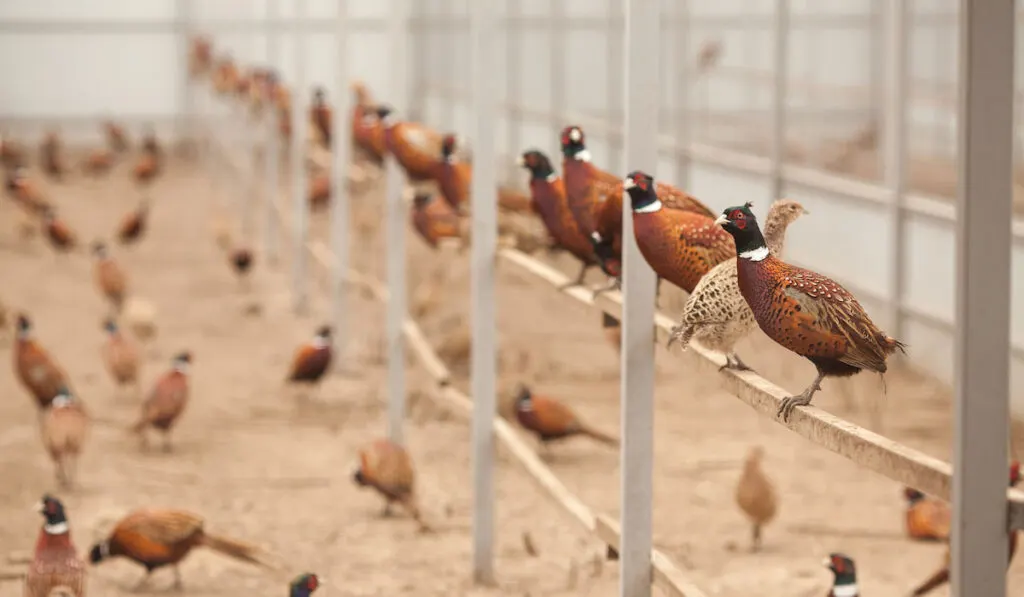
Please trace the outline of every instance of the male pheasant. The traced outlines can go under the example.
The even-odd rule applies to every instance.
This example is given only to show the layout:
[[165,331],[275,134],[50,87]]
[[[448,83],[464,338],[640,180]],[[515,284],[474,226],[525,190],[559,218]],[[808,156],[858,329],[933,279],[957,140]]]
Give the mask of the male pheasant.
[[582,434],[608,446],[619,446],[619,441],[616,437],[593,428],[581,421],[569,407],[554,399],[534,394],[527,386],[520,386],[515,403],[516,418],[523,428],[536,434],[544,447],[550,442]]
[[69,384],[66,374],[45,349],[33,338],[32,323],[26,315],[20,314],[17,319],[17,337],[14,353],[14,363],[16,372],[20,381],[33,396],[39,408],[46,408],[63,388],[67,388]]
[[437,165],[435,178],[441,195],[454,210],[461,212],[467,211],[469,206],[469,196],[472,177],[472,168],[470,164],[457,158],[455,154],[456,144],[456,137],[451,134],[446,134],[441,141],[441,160]]
[[192,358],[190,352],[181,352],[172,360],[172,368],[159,379],[142,407],[141,416],[132,427],[132,431],[139,434],[144,446],[146,445],[145,429],[151,426],[163,433],[164,440],[163,451],[171,451],[170,433],[177,420],[186,408],[189,395],[188,373]]
[[912,539],[925,541],[948,540],[951,531],[952,515],[950,507],[948,503],[926,495],[915,489],[908,487],[903,490],[907,502],[905,517],[906,534]]
[[593,165],[591,155],[585,144],[585,136],[581,127],[571,124],[562,130],[560,139],[563,156],[563,171],[568,205],[582,233],[588,238],[595,229],[596,214],[605,200],[607,192],[620,182],[618,177]]
[[289,586],[289,597],[309,597],[319,588],[320,580],[316,574],[309,573],[305,573],[292,581]]
[[[730,259],[718,264],[700,280],[684,306],[680,324],[673,328],[668,343],[669,348],[677,339],[684,351],[693,337],[707,348],[726,354],[726,364],[722,367],[743,370],[750,369],[733,350],[736,343],[756,327],[754,314],[740,293],[737,283],[737,260]],[[765,238],[768,248],[774,255],[781,256],[787,227],[801,215],[807,213],[801,204],[792,200],[779,200],[772,204],[766,219]]]
[[464,230],[465,224],[453,207],[448,202],[438,199],[433,193],[417,192],[414,197],[412,210],[410,215],[412,224],[414,228],[425,242],[432,248],[436,249],[441,239],[446,238],[460,239],[465,237]]
[[629,194],[633,211],[633,228],[640,252],[658,276],[692,294],[699,280],[716,265],[735,256],[735,248],[728,235],[719,228],[711,218],[689,211],[666,209],[657,192],[653,178],[644,172],[634,171],[624,179],[623,186]]
[[854,562],[850,557],[840,553],[832,553],[824,560],[823,565],[833,573],[834,577],[833,585],[830,591],[826,597],[860,597],[857,581],[856,568]]
[[70,534],[68,522],[63,505],[59,499],[45,494],[37,508],[46,521],[39,533],[34,552],[25,580],[24,597],[48,597],[59,594],[68,597],[81,597],[85,596],[86,578],[86,566],[78,555]]
[[751,309],[759,326],[768,336],[787,349],[810,360],[817,369],[817,377],[800,395],[784,398],[778,412],[785,422],[797,406],[808,405],[824,377],[849,377],[865,369],[884,374],[887,369],[886,358],[897,350],[906,351],[903,343],[888,336],[873,323],[855,297],[836,282],[818,273],[788,264],[771,254],[748,202],[744,205],[726,209],[716,222],[734,237],[738,254],[738,288]]

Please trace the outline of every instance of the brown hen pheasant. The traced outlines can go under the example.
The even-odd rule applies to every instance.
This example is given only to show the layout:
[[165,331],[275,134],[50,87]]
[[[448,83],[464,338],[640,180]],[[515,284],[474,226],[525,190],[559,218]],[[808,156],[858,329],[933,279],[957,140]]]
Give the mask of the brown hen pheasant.
[[410,215],[413,227],[427,244],[432,248],[436,249],[443,238],[459,239],[464,237],[464,223],[455,210],[445,201],[438,199],[436,195],[429,193],[418,192],[414,197],[412,210]]
[[382,516],[390,516],[392,504],[397,503],[407,510],[422,530],[429,530],[428,525],[424,521],[417,503],[415,491],[415,475],[410,456],[405,448],[387,439],[378,439],[359,451],[360,466],[353,474],[353,479],[358,485],[373,487],[385,498],[385,505]]
[[76,477],[77,461],[88,434],[89,416],[82,403],[72,395],[67,388],[62,388],[42,414],[40,421],[41,434],[44,446],[55,464],[58,483],[65,489],[72,486]]
[[903,343],[888,336],[873,323],[855,297],[834,281],[818,273],[786,263],[770,253],[755,217],[748,204],[726,209],[716,222],[734,237],[738,254],[738,287],[753,312],[758,325],[768,336],[787,349],[810,360],[817,368],[817,376],[808,388],[799,395],[784,398],[778,412],[786,421],[797,406],[808,405],[824,377],[849,377],[863,370],[885,373],[887,369],[886,358],[897,350],[906,351]]

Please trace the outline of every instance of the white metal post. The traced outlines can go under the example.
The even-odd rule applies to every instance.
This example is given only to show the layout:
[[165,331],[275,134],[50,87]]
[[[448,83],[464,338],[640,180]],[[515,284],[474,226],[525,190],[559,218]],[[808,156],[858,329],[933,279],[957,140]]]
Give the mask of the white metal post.
[[474,152],[472,186],[471,308],[472,318],[471,380],[474,404],[472,433],[474,494],[473,525],[473,574],[475,582],[489,584],[494,582],[493,559],[494,533],[494,452],[493,419],[496,413],[496,317],[495,272],[497,231],[495,129],[496,111],[494,89],[497,83],[493,65],[497,57],[495,40],[496,28],[495,10],[492,2],[476,2],[471,5],[471,78],[473,89],[474,122],[473,126]]
[[[620,75],[626,68],[623,56],[623,50],[621,42],[623,33],[618,16],[625,5],[624,0],[607,0],[607,10],[608,14],[606,34],[607,38],[606,58],[607,62],[606,101],[606,117],[609,122],[621,117],[616,107],[622,97],[623,79]],[[615,138],[612,132],[608,139],[608,145],[609,153],[606,159],[609,168],[616,171],[622,168],[622,157],[624,138]]]
[[1007,528],[1006,498],[1009,412],[1012,186],[1012,135],[1013,127],[1015,2],[960,1],[960,79],[958,227],[957,242],[955,454],[953,483],[952,586],[954,596],[1006,596]]
[[[387,281],[390,299],[387,305],[386,334],[388,353],[388,435],[393,442],[401,444],[404,440],[403,425],[405,413],[406,388],[405,371],[406,360],[403,327],[407,312],[406,267],[406,205],[403,199],[404,179],[402,169],[395,158],[387,158],[386,225],[387,251]],[[408,58],[406,47],[408,0],[391,0],[393,4],[389,29],[391,53],[389,64],[392,72],[391,91],[395,108],[402,111],[407,105],[407,71],[406,66]]]
[[675,134],[681,149],[677,151],[675,165],[675,183],[684,189],[688,189],[690,176],[689,140],[690,136],[690,84],[692,79],[690,42],[691,38],[689,0],[677,0],[676,5],[676,30],[673,40],[672,52],[675,65],[674,88],[672,96],[674,105],[673,111]]
[[[351,125],[352,95],[349,91],[349,59],[347,50],[349,45],[348,0],[339,0],[336,30],[336,61],[335,70],[336,82],[331,134],[333,158],[332,170],[330,242],[334,258],[331,274],[332,308],[332,322],[335,332],[335,349],[339,355],[344,356],[349,342],[347,323],[347,304],[344,282],[349,267],[350,229],[349,223],[350,207],[347,177],[349,168],[352,131]],[[338,358],[337,363],[343,363],[346,359]]]
[[513,2],[507,4],[506,25],[506,93],[510,109],[506,112],[507,132],[507,152],[510,162],[523,151],[522,142],[522,106],[523,102],[520,83],[522,75],[521,63],[522,39],[522,26],[519,19],[522,13],[519,3]]
[[[653,416],[654,368],[653,322],[655,302],[655,274],[640,253],[633,232],[631,203],[626,196],[623,206],[624,295],[622,369],[620,397],[622,417],[621,488],[622,525],[620,597],[649,597],[651,593]],[[624,90],[626,167],[629,171],[641,169],[657,177],[658,152],[657,143],[660,96],[660,72],[661,0],[626,0]]]
[[783,171],[786,160],[786,108],[788,73],[788,59],[789,17],[790,5],[789,0],[776,0],[774,34],[774,81],[771,129],[771,172],[769,204],[782,196],[784,186]]
[[183,147],[189,142],[194,134],[192,127],[196,115],[195,110],[194,94],[191,83],[190,66],[191,35],[195,30],[193,24],[193,9],[191,0],[177,0],[177,10],[179,23],[178,30],[179,53],[181,61],[180,105],[177,126],[178,145]]
[[[265,181],[263,193],[264,205],[264,241],[266,257],[269,263],[275,263],[278,258],[278,227],[276,205],[280,191],[280,178],[281,162],[278,123],[278,113],[273,103],[273,98],[264,98],[263,114],[265,133]],[[278,0],[266,0],[265,24],[266,46],[266,67],[281,78],[280,57],[280,40],[276,21],[278,17]]]
[[292,116],[291,160],[292,194],[294,227],[293,234],[293,301],[295,312],[300,315],[306,313],[308,305],[306,236],[308,232],[308,221],[309,207],[307,198],[308,176],[306,165],[306,149],[308,133],[308,125],[309,87],[306,74],[306,62],[308,58],[306,35],[302,22],[306,15],[306,0],[296,0],[294,5],[293,41],[294,51],[293,59],[294,81],[291,90]]
[[904,200],[905,186],[906,126],[907,104],[906,84],[908,79],[908,61],[910,0],[886,4],[884,24],[886,33],[888,60],[884,60],[886,77],[885,130],[885,183],[890,192],[890,224],[892,228],[892,245],[887,329],[889,333],[898,338],[902,337],[902,302],[905,272],[905,251]]

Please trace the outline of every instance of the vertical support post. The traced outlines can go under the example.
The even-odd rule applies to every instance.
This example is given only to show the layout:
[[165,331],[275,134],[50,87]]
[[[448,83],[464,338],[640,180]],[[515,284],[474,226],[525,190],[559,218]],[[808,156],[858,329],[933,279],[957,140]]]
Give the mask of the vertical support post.
[[507,6],[506,21],[506,92],[510,109],[506,110],[507,132],[507,156],[510,161],[520,154],[523,149],[522,144],[522,113],[521,70],[522,26],[520,19],[522,12],[518,2],[510,2]]
[[[277,123],[279,115],[271,97],[266,97],[263,111],[265,142],[265,182],[263,191],[264,209],[264,249],[268,262],[276,264],[278,257],[278,225],[276,207],[280,192],[280,172],[281,168],[280,139]],[[269,71],[274,73],[277,77],[281,78],[280,57],[280,38],[277,30],[278,8],[278,0],[265,0],[266,7],[264,30],[266,37],[266,65]]]
[[496,413],[496,317],[495,272],[497,231],[495,129],[495,75],[493,67],[496,57],[494,4],[490,2],[473,2],[471,6],[472,75],[474,115],[473,136],[474,142],[474,170],[471,189],[472,196],[471,299],[472,327],[471,380],[474,401],[472,438],[473,452],[474,505],[473,516],[473,576],[476,583],[489,584],[494,582],[493,562],[494,538],[494,451],[493,420]]
[[679,148],[676,153],[675,174],[675,182],[683,189],[688,189],[690,177],[690,83],[692,79],[690,43],[691,38],[689,0],[677,0],[676,5],[676,32],[673,38],[672,55],[675,63],[674,89],[672,95],[674,107],[673,111],[675,134]]
[[178,25],[177,34],[179,47],[178,49],[181,62],[180,103],[177,124],[177,143],[181,146],[190,141],[194,132],[192,128],[196,112],[189,66],[191,35],[194,31],[191,0],[177,0]]
[[[654,340],[655,274],[640,253],[633,232],[631,201],[625,198],[623,208],[624,293],[622,369],[620,397],[622,416],[621,489],[622,527],[620,589],[620,597],[651,597],[653,413],[654,372]],[[661,0],[625,0],[625,59],[624,86],[626,169],[642,169],[657,177],[658,152],[657,143],[660,96],[660,74]]]
[[1006,596],[1006,568],[1008,543],[1006,502],[1009,410],[1012,187],[1012,133],[1013,129],[1015,2],[960,1],[960,64],[959,173],[957,243],[955,451],[954,455],[951,594],[961,596]]
[[[349,267],[349,228],[350,206],[347,179],[349,168],[352,131],[351,123],[352,95],[349,90],[349,29],[347,0],[339,0],[337,9],[338,13],[335,34],[335,72],[336,82],[331,137],[333,154],[330,213],[330,244],[334,258],[331,273],[331,319],[335,334],[336,351],[344,358],[349,341],[346,316],[348,305],[345,292],[344,279]],[[343,363],[346,359],[338,358],[337,363]]]
[[786,103],[788,76],[788,56],[789,20],[790,5],[789,0],[776,0],[776,6],[774,28],[774,81],[772,110],[771,157],[771,172],[769,204],[782,196],[784,185],[783,171],[786,159]]
[[303,315],[307,312],[308,304],[307,272],[308,258],[306,247],[309,207],[307,199],[308,177],[306,166],[306,149],[308,134],[308,125],[309,87],[306,74],[306,63],[308,55],[304,22],[307,12],[307,0],[296,0],[294,4],[293,39],[293,58],[294,82],[291,89],[291,166],[293,214],[294,221],[292,270],[293,276],[293,304],[296,314]]
[[[624,6],[623,0],[608,0],[607,7],[607,46],[606,117],[607,122],[620,122],[625,116],[617,113],[616,106],[622,97],[623,81],[619,75],[626,69],[623,56],[623,49],[619,42],[623,39],[621,20],[617,18]],[[622,171],[623,166],[621,159],[626,131],[622,130],[622,137],[615,138],[615,132],[612,132],[608,140],[609,154],[607,158],[609,166],[612,172]],[[623,103],[623,110],[627,109]]]
[[[391,441],[401,445],[404,440],[403,424],[405,413],[406,387],[405,372],[406,362],[403,326],[407,311],[406,250],[406,217],[407,207],[403,198],[404,180],[402,169],[394,157],[389,157],[386,166],[387,186],[386,213],[387,261],[386,265],[389,294],[385,327],[388,351],[388,434]],[[392,0],[392,13],[389,28],[391,55],[389,62],[392,71],[391,92],[397,109],[404,109],[407,105],[408,97],[406,92],[408,55],[406,47],[408,0]]]
[[892,244],[887,331],[897,338],[902,337],[902,304],[905,273],[905,240],[904,211],[906,140],[907,136],[906,123],[908,100],[906,89],[909,55],[908,51],[910,0],[903,0],[886,4],[884,23],[886,35],[885,47],[888,54],[885,72],[886,77],[885,128],[885,183],[890,193],[890,218]]

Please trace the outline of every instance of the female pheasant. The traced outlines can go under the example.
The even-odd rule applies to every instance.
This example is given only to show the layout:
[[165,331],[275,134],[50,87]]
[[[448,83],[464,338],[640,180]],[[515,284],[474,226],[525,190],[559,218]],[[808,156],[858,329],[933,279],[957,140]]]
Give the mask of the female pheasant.
[[951,512],[949,504],[935,498],[930,497],[915,489],[908,487],[903,490],[907,503],[905,515],[905,524],[907,535],[912,539],[925,541],[948,540],[951,528]]
[[822,564],[834,574],[833,587],[826,597],[860,597],[860,594],[857,582],[856,569],[854,562],[850,557],[840,553],[832,553]]
[[62,388],[40,418],[41,434],[44,446],[55,464],[58,483],[65,488],[71,487],[74,483],[77,461],[88,434],[89,417],[82,403],[73,396],[66,388]]
[[527,150],[517,160],[517,164],[530,172],[530,188],[535,208],[555,244],[568,251],[581,262],[581,269],[576,278],[570,285],[579,285],[584,280],[587,270],[598,263],[592,244],[580,229],[569,208],[566,198],[564,184],[554,171],[550,161],[546,155],[537,150]]
[[131,430],[140,435],[144,447],[146,444],[145,429],[151,426],[164,433],[164,451],[171,451],[170,431],[186,407],[189,395],[188,372],[191,361],[191,353],[183,352],[175,356],[172,362],[172,368],[159,379],[142,407],[142,414]]
[[[726,363],[721,369],[750,370],[734,351],[734,345],[756,327],[754,314],[740,293],[737,283],[737,260],[729,259],[717,265],[700,280],[685,304],[679,325],[673,328],[668,343],[669,348],[677,339],[684,351],[693,337],[707,348],[726,354]],[[773,255],[782,256],[786,228],[801,215],[807,213],[801,204],[792,200],[779,200],[772,204],[766,219],[765,234],[766,244]]]
[[164,566],[172,566],[175,578],[174,586],[179,590],[182,586],[179,564],[194,548],[204,547],[237,560],[267,568],[273,568],[259,548],[235,539],[206,532],[204,519],[198,515],[184,510],[165,508],[146,508],[133,511],[118,522],[106,539],[93,545],[89,554],[89,560],[93,565],[113,557],[124,557],[145,567],[146,572],[137,589],[146,584],[154,570]]
[[63,504],[56,498],[45,494],[37,508],[44,518],[45,522],[39,534],[35,548],[33,558],[29,566],[25,581],[24,597],[48,597],[58,589],[66,596],[81,597],[85,596],[86,576],[85,564],[78,555],[71,536]]
[[635,170],[624,179],[623,186],[629,194],[633,210],[633,228],[640,252],[658,276],[692,294],[699,280],[716,265],[735,256],[735,247],[728,235],[719,228],[711,218],[693,212],[665,208],[657,193],[654,180],[648,174]]
[[32,332],[32,324],[26,315],[20,314],[17,319],[17,339],[15,349],[15,369],[19,379],[34,397],[39,408],[47,408],[61,389],[69,386],[66,374],[54,361],[47,351],[34,340]]
[[551,398],[535,395],[527,386],[520,386],[515,403],[516,418],[522,427],[536,434],[544,447],[550,442],[577,435],[583,435],[610,446],[618,446],[619,440],[611,435],[597,430],[582,422],[569,407]]
[[353,479],[357,485],[373,487],[385,498],[384,516],[390,516],[392,504],[397,503],[404,507],[418,524],[421,530],[429,530],[428,525],[424,521],[418,506],[415,491],[415,476],[411,458],[405,448],[386,439],[378,439],[359,451],[360,466],[353,474]]
[[772,483],[763,470],[762,465],[764,451],[762,447],[756,445],[749,452],[744,465],[743,471],[736,487],[735,496],[737,504],[751,522],[752,534],[751,551],[756,551],[760,549],[761,543],[762,528],[773,520],[777,514],[778,505],[776,492]]
[[316,574],[307,573],[298,577],[292,581],[289,587],[289,597],[309,597],[319,588],[320,580]]
[[109,302],[116,312],[120,312],[127,294],[128,289],[127,278],[123,270],[115,259],[111,257],[105,243],[97,240],[93,245],[93,253],[96,259],[94,273],[95,280],[100,291]]
[[787,349],[810,360],[817,368],[817,377],[801,395],[784,398],[778,412],[785,422],[797,406],[808,405],[824,377],[848,377],[864,369],[880,373],[887,372],[886,358],[897,350],[905,352],[905,345],[877,328],[853,295],[834,281],[815,272],[786,263],[771,254],[749,204],[726,209],[716,222],[734,237],[738,254],[738,288],[752,311],[759,326],[768,336]]
[[135,342],[127,334],[122,334],[118,325],[113,319],[107,319],[104,323],[104,329],[107,334],[107,339],[102,348],[102,354],[105,366],[116,384],[119,388],[129,385],[133,386],[137,392],[138,388],[139,366],[139,351]]

